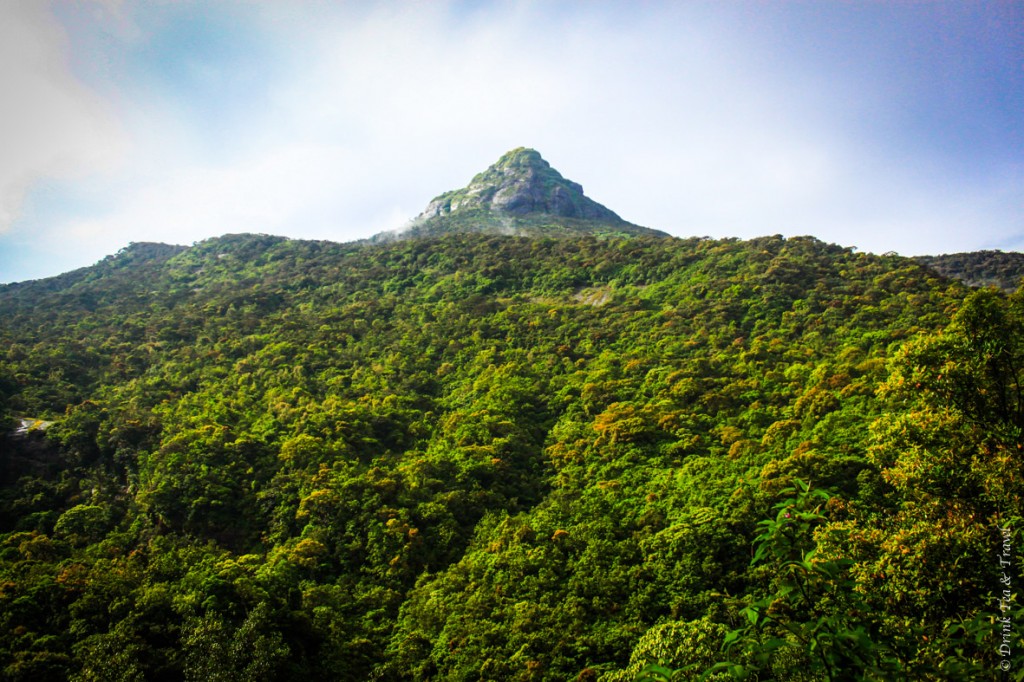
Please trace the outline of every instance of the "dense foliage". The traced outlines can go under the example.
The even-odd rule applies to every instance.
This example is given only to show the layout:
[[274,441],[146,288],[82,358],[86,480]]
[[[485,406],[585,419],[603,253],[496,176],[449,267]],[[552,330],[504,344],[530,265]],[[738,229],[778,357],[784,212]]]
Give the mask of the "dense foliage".
[[[8,680],[274,679],[631,680],[641,676],[773,679],[934,679],[999,677],[1003,580],[1024,585],[1019,559],[1024,413],[1024,296],[967,290],[906,259],[856,253],[809,239],[542,239],[465,235],[362,246],[240,235],[211,240],[186,249],[141,244],[65,278],[0,287],[0,409],[6,423],[31,416],[54,424],[4,441],[0,485],[0,667]],[[1019,633],[1013,630],[1011,665],[1024,671]]]
[[1008,252],[985,250],[975,252],[916,257],[915,260],[945,276],[955,278],[972,287],[993,286],[1010,293],[1019,287],[1024,277],[1024,254],[1016,252]]

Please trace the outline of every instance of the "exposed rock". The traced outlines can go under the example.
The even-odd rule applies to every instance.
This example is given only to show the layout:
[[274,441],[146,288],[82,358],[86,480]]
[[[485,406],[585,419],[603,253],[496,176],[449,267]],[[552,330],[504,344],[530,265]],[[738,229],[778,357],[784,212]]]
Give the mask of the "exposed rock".
[[639,235],[668,236],[661,232],[638,226],[623,220],[614,212],[584,195],[582,185],[565,178],[533,149],[517,148],[507,153],[488,169],[476,175],[465,188],[447,192],[433,199],[405,230],[377,235],[371,241],[386,241],[391,239],[445,234],[455,232],[483,232],[538,236],[567,236],[577,234]]
[[446,193],[434,199],[416,220],[422,220],[449,214],[455,211],[475,208],[503,212],[518,216],[534,213],[542,213],[579,219],[621,221],[617,214],[585,196],[581,185],[566,179],[543,159],[539,153],[532,149],[518,148],[507,153],[487,170],[475,176],[466,188]]
[[26,436],[31,433],[44,431],[52,425],[52,422],[31,418],[29,419],[21,418],[18,426],[13,433],[14,436]]

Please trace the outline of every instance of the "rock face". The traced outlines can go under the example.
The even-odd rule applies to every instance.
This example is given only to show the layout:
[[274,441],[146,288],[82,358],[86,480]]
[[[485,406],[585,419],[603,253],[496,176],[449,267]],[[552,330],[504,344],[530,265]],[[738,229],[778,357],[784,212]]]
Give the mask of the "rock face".
[[517,216],[538,213],[570,218],[624,222],[617,214],[585,196],[581,185],[566,179],[533,149],[518,148],[505,154],[491,167],[474,177],[466,188],[445,193],[434,199],[417,219],[425,219],[449,214],[455,211],[473,208],[497,211]]
[[465,188],[447,192],[433,199],[406,229],[379,235],[371,240],[376,241],[445,234],[455,232],[482,232],[531,236],[570,236],[579,234],[668,236],[661,232],[629,223],[607,208],[585,196],[581,185],[565,178],[533,149],[517,148],[507,153],[488,169],[476,175]]

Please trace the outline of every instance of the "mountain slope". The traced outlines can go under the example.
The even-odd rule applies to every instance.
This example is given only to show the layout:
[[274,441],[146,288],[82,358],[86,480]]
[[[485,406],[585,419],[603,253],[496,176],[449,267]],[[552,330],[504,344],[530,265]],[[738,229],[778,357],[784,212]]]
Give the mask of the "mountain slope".
[[[104,669],[133,670],[154,679],[262,676],[283,679],[595,679],[599,671],[624,670],[646,631],[706,627],[708,638],[732,618],[721,594],[754,595],[766,582],[748,562],[758,524],[795,476],[835,490],[850,508],[896,504],[869,450],[877,446],[867,425],[893,408],[877,394],[896,344],[942,329],[966,293],[907,259],[870,256],[807,239],[530,238],[459,234],[360,246],[236,234],[144,260],[140,246],[69,281],[0,288],[0,396],[10,413],[54,420],[44,436],[56,464],[41,470],[9,457],[0,486],[0,665],[8,679],[102,678]],[[983,563],[960,563],[956,574],[970,577]],[[961,599],[976,597],[981,584],[961,589]],[[949,568],[929,555],[929,571]]]
[[988,251],[975,252],[916,257],[915,260],[931,268],[944,276],[955,278],[972,287],[993,286],[1011,293],[1019,287],[1024,276],[1024,254],[1014,252]]
[[518,148],[507,153],[488,169],[476,175],[467,187],[447,192],[433,199],[411,225],[399,231],[376,235],[375,241],[471,232],[513,235],[561,237],[583,234],[618,236],[638,235],[668,236],[661,232],[629,223],[607,208],[585,196],[580,185],[565,178],[532,149]]

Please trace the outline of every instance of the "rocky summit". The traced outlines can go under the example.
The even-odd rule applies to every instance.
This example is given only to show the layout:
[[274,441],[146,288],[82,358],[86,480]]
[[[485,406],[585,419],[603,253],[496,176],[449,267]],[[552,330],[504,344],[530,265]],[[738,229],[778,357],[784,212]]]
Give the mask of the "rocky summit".
[[585,196],[581,185],[565,178],[534,150],[520,147],[505,154],[494,164],[474,177],[465,188],[446,192],[438,196],[404,229],[379,235],[373,241],[437,235],[458,232],[477,232],[531,236],[571,236],[583,233],[616,236],[640,235],[668,236],[662,232],[632,224],[624,220],[613,211]]
[[538,213],[563,217],[622,222],[621,218],[611,210],[585,196],[581,185],[566,179],[533,149],[519,148],[507,153],[487,170],[475,176],[465,189],[448,192],[434,199],[417,219],[427,219],[451,214],[454,210],[483,209],[521,216]]

